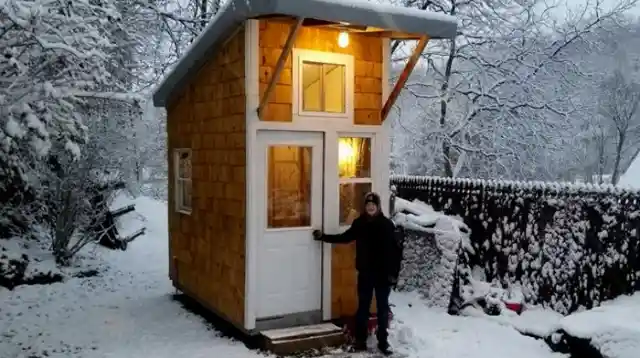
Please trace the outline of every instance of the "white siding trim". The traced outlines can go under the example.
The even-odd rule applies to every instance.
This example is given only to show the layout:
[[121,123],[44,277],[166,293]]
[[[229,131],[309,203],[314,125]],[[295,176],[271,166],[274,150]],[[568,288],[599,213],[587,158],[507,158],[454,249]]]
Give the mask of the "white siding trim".
[[[338,203],[337,191],[338,187],[337,179],[338,175],[337,161],[338,155],[338,148],[337,144],[338,138],[337,131],[325,130],[325,137],[324,149],[325,153],[324,176],[324,197],[323,220],[323,231],[330,233],[335,233],[338,228],[338,222],[337,217],[332,214],[337,213]],[[322,310],[324,320],[330,320],[332,317],[332,251],[333,245],[326,242],[323,246],[323,293]]]
[[[389,211],[390,189],[390,162],[391,140],[390,136],[391,132],[391,119],[387,118],[383,123],[381,127],[381,134],[378,141],[380,150],[379,155],[380,159],[375,161],[379,164],[378,175],[378,185],[384,214],[391,215]],[[383,56],[382,69],[382,103],[384,104],[388,98],[390,93],[390,77],[391,63],[390,58],[391,54],[390,42],[390,38],[382,38],[382,52]]]
[[248,330],[255,330],[256,320],[257,277],[258,254],[257,217],[259,210],[256,206],[256,201],[252,200],[255,195],[255,179],[260,177],[256,176],[255,162],[256,158],[256,143],[257,139],[256,132],[252,124],[260,121],[257,114],[259,103],[259,21],[250,19],[245,22],[245,76],[246,106],[245,110],[246,116],[246,167],[245,182],[246,188],[245,205],[246,215],[245,220],[246,224],[245,233],[245,271],[244,328]]

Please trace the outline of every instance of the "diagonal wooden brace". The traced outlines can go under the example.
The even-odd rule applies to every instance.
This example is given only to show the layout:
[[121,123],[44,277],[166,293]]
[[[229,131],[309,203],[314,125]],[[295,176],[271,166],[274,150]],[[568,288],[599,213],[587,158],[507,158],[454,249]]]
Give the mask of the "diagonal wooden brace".
[[419,59],[429,40],[429,36],[422,36],[407,63],[403,71],[399,77],[394,87],[384,105],[381,111],[381,121],[384,122],[390,112],[391,109],[395,103],[402,89],[405,85],[408,79]]
[[296,19],[296,23],[292,26],[282,52],[279,57],[274,71],[270,79],[267,87],[260,102],[257,112],[260,118],[272,94],[276,84],[284,68],[285,62],[291,51],[300,29],[301,29],[304,19],[300,17]]

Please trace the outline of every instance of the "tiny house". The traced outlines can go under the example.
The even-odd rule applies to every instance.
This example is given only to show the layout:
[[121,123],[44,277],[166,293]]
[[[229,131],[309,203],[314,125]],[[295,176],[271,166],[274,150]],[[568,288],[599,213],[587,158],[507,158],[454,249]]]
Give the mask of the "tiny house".
[[[222,318],[248,333],[329,321],[354,315],[357,303],[353,245],[322,244],[311,239],[314,228],[333,234],[344,229],[358,215],[364,193],[378,191],[386,204],[389,196],[389,112],[429,39],[453,38],[458,27],[454,18],[415,9],[381,6],[362,1],[334,0],[229,0],[154,92],[154,104],[167,110],[169,181],[169,275],[175,287]],[[417,46],[394,86],[390,84],[390,41],[417,40]]]

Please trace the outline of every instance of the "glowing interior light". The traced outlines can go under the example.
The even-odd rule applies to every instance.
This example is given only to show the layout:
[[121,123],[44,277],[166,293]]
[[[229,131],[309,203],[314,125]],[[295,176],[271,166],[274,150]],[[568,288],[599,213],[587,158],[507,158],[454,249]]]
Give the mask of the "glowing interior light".
[[345,48],[348,46],[349,42],[349,36],[347,32],[340,32],[338,36],[338,46],[341,48]]
[[353,146],[348,139],[344,138],[340,138],[338,145],[338,156],[339,168],[342,176],[350,177],[355,175],[356,167],[356,161],[358,154]]

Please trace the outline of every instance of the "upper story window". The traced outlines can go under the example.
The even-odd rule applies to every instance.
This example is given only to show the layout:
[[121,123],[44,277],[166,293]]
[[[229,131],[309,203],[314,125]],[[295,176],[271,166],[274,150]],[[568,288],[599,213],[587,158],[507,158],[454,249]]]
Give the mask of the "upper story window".
[[294,113],[302,117],[306,116],[352,118],[353,114],[354,79],[353,72],[353,57],[349,55],[330,53],[299,49],[294,49],[293,55],[294,59],[293,79],[294,83]]
[[345,65],[303,61],[302,66],[302,87],[301,91],[302,103],[302,110],[306,112],[346,113],[345,69]]

